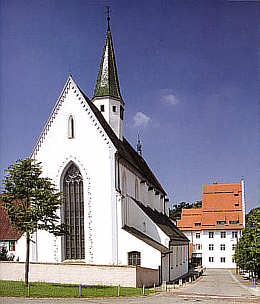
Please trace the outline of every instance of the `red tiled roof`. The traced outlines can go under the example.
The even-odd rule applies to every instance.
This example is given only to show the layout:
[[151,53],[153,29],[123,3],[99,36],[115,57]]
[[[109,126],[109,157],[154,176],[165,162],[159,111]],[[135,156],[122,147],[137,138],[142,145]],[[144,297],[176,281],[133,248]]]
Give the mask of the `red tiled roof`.
[[[203,190],[202,207],[198,209],[193,208],[191,209],[182,209],[181,219],[177,223],[177,227],[181,230],[185,230],[218,229],[242,229],[243,227],[242,195],[242,184],[214,184],[212,185],[203,185]],[[238,224],[233,222],[238,221]]]
[[18,232],[12,228],[9,222],[9,220],[3,208],[0,207],[0,240],[18,240],[21,236],[23,234]]
[[[219,210],[223,211],[224,210],[237,210],[242,208],[242,188],[241,184],[215,184],[211,185],[203,185],[203,199],[202,197],[203,205],[203,209],[206,210],[215,210],[213,211]],[[238,206],[234,205],[238,203]]]
[[193,208],[191,209],[182,209],[181,220],[178,220],[177,223],[177,227],[181,229],[182,230],[200,230],[201,228],[201,226],[195,226],[195,223],[201,223],[202,221],[202,209],[200,208]]

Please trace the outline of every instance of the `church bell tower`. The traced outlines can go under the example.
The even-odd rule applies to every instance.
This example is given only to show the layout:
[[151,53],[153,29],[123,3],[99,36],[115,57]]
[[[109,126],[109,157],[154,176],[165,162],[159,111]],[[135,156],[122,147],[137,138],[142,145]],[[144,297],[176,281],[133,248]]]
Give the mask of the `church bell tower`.
[[122,131],[123,125],[124,103],[120,91],[118,78],[115,58],[110,27],[109,7],[107,7],[108,12],[107,23],[107,29],[106,38],[97,79],[94,94],[92,101],[95,105],[101,112],[106,120],[113,130],[119,139],[122,140],[123,136]]

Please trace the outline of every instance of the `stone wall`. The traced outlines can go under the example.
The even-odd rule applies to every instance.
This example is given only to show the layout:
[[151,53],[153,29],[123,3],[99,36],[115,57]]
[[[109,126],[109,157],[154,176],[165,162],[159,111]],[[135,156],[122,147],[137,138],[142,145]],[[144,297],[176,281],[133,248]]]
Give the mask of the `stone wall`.
[[[142,285],[151,286],[155,283],[158,283],[158,270],[140,267],[128,266],[93,265],[81,264],[70,264],[48,263],[30,263],[29,282],[42,282],[65,283],[93,285],[111,285],[115,286],[119,285],[127,287],[141,287]],[[19,281],[24,280],[24,269],[25,263],[21,262],[0,262],[0,280],[8,280]]]

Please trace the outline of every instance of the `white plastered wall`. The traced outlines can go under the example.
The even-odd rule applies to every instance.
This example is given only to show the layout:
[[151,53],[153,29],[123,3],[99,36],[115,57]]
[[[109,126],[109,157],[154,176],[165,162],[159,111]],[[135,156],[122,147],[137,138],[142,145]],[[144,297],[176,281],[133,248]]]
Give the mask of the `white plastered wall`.
[[[122,102],[116,99],[110,98],[96,98],[92,101],[99,110],[100,110],[102,105],[104,108],[104,112],[103,110],[102,114],[106,120],[120,140],[122,140],[123,136],[123,121],[120,116],[120,106],[124,106]],[[113,111],[113,107],[115,107],[115,112]]]
[[124,224],[128,226],[133,227],[139,231],[150,237],[152,239],[159,243],[167,248],[168,248],[170,238],[152,221],[136,203],[132,200],[128,198],[127,199],[123,201],[123,206],[128,209],[127,210],[127,218],[125,223]]
[[[113,169],[115,149],[87,104],[73,80],[69,78],[67,83],[45,128],[31,156],[42,163],[43,175],[51,178],[60,190],[61,174],[68,163],[72,161],[77,165],[82,175],[84,184],[84,219],[85,241],[85,259],[87,263],[104,264],[114,264],[113,252],[115,251],[116,242],[112,242],[112,221],[115,217],[113,205],[114,173]],[[61,238],[52,235],[44,231],[38,231],[37,253],[39,262],[61,262]],[[68,120],[71,114],[74,120],[74,138],[68,139]],[[104,248],[106,248],[106,254],[104,254]]]
[[[125,176],[126,184],[126,190],[128,195],[135,198],[143,203],[144,206],[148,206],[160,212],[163,212],[163,199],[160,198],[162,194],[162,193],[157,194],[157,196],[155,190],[148,190],[148,186],[147,182],[140,182],[144,180],[143,179],[143,178],[132,170],[131,170],[126,166],[124,164],[120,163],[120,176],[119,176],[121,183],[121,189],[123,184],[122,180],[123,176]],[[136,183],[138,186],[138,197],[136,197]]]
[[[199,244],[202,246],[200,250],[193,250],[193,252],[200,253],[202,254],[202,265],[208,268],[235,268],[236,264],[232,261],[232,257],[234,253],[233,246],[237,244],[239,238],[241,233],[241,229],[233,230],[214,230],[182,231],[187,237],[194,245]],[[209,231],[214,232],[214,237],[209,239]],[[221,232],[226,232],[226,238],[221,238]],[[237,232],[238,238],[232,237],[232,232]],[[209,245],[212,244],[214,249],[209,251]],[[220,249],[221,244],[225,245],[225,250]],[[200,233],[200,237],[198,240],[196,237],[196,233]],[[209,262],[209,257],[213,257],[213,262]],[[225,262],[221,262],[221,257],[225,257]]]
[[[124,187],[124,197],[118,194],[118,201],[117,205],[118,213],[118,222],[119,230],[118,234],[119,244],[119,255],[118,262],[127,265],[128,261],[127,259],[129,251],[139,251],[141,254],[141,266],[155,268],[162,264],[162,278],[167,281],[174,280],[188,272],[188,245],[180,245],[171,247],[172,252],[169,260],[169,254],[163,255],[161,261],[161,252],[148,245],[129,233],[119,227],[125,225],[132,227],[148,236],[155,241],[169,249],[169,238],[146,214],[129,196],[135,197],[136,179],[138,180],[139,188],[139,200],[146,206],[148,205],[152,208],[162,212],[163,210],[163,201],[157,193],[157,196],[154,190],[148,191],[148,185],[145,183],[140,183],[141,179],[125,166],[121,164],[120,169],[120,179],[125,181],[120,183],[127,183]],[[175,264],[177,260],[179,264]]]
[[151,268],[158,269],[161,263],[161,252],[158,250],[147,244],[123,229],[122,228],[122,212],[122,204],[121,197],[119,194],[117,198],[118,222],[118,265],[128,265],[128,252],[137,251],[141,253],[141,266]]
[[[232,238],[232,231],[234,232],[237,231],[239,239],[240,232],[239,234],[240,230],[214,230],[214,238],[209,238],[208,231],[203,231],[202,236],[202,263],[204,267],[211,268],[235,268],[236,264],[232,261],[232,257],[234,253],[232,246],[237,244],[238,239],[236,238]],[[226,238],[221,238],[221,232],[226,232]],[[209,244],[214,244],[214,250],[209,250]],[[221,244],[225,245],[225,250],[220,249]],[[209,262],[209,257],[213,257],[214,262]],[[221,262],[221,257],[225,257],[225,262]]]

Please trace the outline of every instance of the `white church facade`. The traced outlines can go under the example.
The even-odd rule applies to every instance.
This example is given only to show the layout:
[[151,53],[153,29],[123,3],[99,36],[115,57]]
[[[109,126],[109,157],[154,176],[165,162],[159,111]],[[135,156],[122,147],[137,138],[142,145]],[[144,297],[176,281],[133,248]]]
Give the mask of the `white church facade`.
[[[64,193],[64,203],[60,211],[60,216],[63,221],[70,226],[70,235],[62,237],[57,237],[45,231],[38,231],[33,236],[34,242],[31,247],[31,261],[47,263],[79,262],[98,265],[131,265],[157,269],[159,266],[161,280],[171,281],[188,273],[188,240],[182,232],[175,226],[168,216],[168,201],[166,193],[154,175],[141,155],[135,151],[123,136],[124,101],[121,96],[109,22],[109,17],[105,43],[93,98],[89,100],[70,75],[45,126],[31,154],[31,158],[41,162],[44,175],[52,179],[58,189]],[[17,244],[17,251],[20,261],[25,260],[25,243],[23,237]]]

